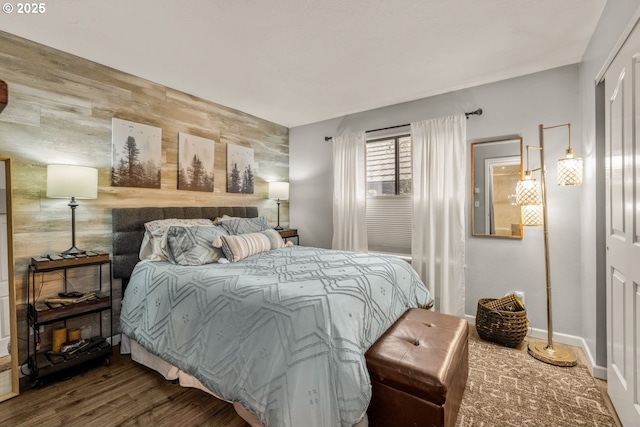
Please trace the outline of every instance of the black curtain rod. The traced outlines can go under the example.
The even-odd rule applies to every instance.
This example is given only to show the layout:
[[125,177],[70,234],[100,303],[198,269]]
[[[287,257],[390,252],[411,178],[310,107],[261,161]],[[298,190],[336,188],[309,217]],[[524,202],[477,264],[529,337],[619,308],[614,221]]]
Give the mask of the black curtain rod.
[[[402,124],[404,125],[399,125],[387,127],[365,131],[365,133],[367,133],[398,128],[408,126],[411,124]],[[464,113],[467,119],[472,115],[478,115],[478,116],[482,115],[483,111],[481,108],[478,109],[474,111]],[[329,137],[325,136],[325,141],[328,141],[333,139],[333,137]]]

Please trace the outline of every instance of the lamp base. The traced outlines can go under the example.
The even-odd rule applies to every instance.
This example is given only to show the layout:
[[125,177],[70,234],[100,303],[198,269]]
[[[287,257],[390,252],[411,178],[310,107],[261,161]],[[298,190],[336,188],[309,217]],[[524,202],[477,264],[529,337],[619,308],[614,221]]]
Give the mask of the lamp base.
[[278,225],[275,227],[274,228],[275,230],[280,231],[284,230],[284,228],[282,226]]
[[544,342],[537,342],[528,344],[528,351],[531,356],[541,361],[552,365],[569,367],[577,364],[577,358],[571,351],[556,344],[553,345],[553,348],[549,348],[548,344]]
[[72,246],[72,247],[65,251],[60,254],[63,255],[69,255],[74,256],[84,254],[86,253],[86,250],[81,250],[74,246]]

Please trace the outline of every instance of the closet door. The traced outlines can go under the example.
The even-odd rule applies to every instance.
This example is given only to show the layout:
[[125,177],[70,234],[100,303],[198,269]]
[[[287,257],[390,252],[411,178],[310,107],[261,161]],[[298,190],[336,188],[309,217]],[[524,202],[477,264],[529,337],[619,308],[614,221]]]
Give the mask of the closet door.
[[606,261],[607,287],[607,374],[609,394],[623,425],[637,425],[640,421],[640,410],[638,377],[640,373],[640,187],[640,147],[637,134],[640,130],[640,30],[637,24],[605,73],[606,156],[606,231],[607,257]]

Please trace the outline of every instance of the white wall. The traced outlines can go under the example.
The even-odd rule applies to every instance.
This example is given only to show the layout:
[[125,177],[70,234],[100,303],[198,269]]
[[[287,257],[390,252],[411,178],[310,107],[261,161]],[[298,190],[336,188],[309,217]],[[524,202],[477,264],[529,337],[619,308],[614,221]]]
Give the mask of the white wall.
[[[518,135],[523,137],[524,144],[538,145],[538,123],[547,126],[572,122],[572,141],[580,141],[578,75],[578,65],[574,65],[370,111],[290,129],[291,226],[298,228],[304,245],[330,248],[332,233],[332,165],[331,142],[325,142],[324,137],[360,130],[367,130],[471,111],[481,106],[485,112],[482,116],[472,116],[467,123],[467,138],[469,144],[476,140]],[[523,240],[472,237],[468,225],[466,249],[466,314],[475,315],[478,299],[484,297],[499,297],[512,290],[524,290],[531,326],[546,330],[546,306],[542,231],[538,228],[526,227]],[[581,301],[580,208],[580,189],[551,186],[548,190],[552,279],[554,288],[554,331],[574,335],[581,335],[582,306],[575,301]],[[566,147],[566,128],[545,132],[548,181],[555,183],[555,161],[564,155]],[[467,198],[467,225],[470,210]],[[530,167],[537,167],[533,160]]]
[[290,202],[289,211],[290,227],[298,229],[302,245],[326,248],[331,248],[333,231],[332,222],[333,174],[332,157],[332,143],[324,141],[324,135],[333,135],[339,121],[326,121],[319,123],[290,129],[289,140],[289,162]]

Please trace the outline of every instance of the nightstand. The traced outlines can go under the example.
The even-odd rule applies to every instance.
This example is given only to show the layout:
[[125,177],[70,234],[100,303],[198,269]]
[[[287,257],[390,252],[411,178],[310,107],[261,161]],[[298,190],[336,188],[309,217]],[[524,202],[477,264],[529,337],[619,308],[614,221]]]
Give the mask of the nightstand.
[[296,238],[296,244],[300,244],[299,236],[298,234],[298,230],[296,229],[285,229],[281,230],[277,230],[285,242],[289,241],[289,239]]
[[[88,253],[76,256],[52,255],[32,257],[29,267],[29,284],[27,288],[28,311],[27,320],[28,328],[27,355],[31,376],[34,384],[39,383],[43,377],[52,377],[62,371],[81,372],[80,365],[88,365],[103,361],[108,364],[112,351],[111,345],[107,338],[113,336],[111,260],[109,253]],[[76,338],[77,347],[64,351],[52,348],[40,349],[41,333],[48,327],[47,334],[56,327],[66,329],[67,320],[90,315],[99,315],[99,330],[83,341]],[[69,276],[73,275],[70,271],[88,267],[97,268],[98,277],[91,279],[79,279],[78,284],[90,280],[89,286],[93,291],[83,296],[43,298],[39,297],[44,283],[49,281],[48,274],[54,278],[62,278],[62,292],[68,292]],[[103,312],[109,312],[109,330],[103,331]],[[109,277],[108,283],[103,283],[103,268]],[[78,336],[80,331],[76,329]]]

